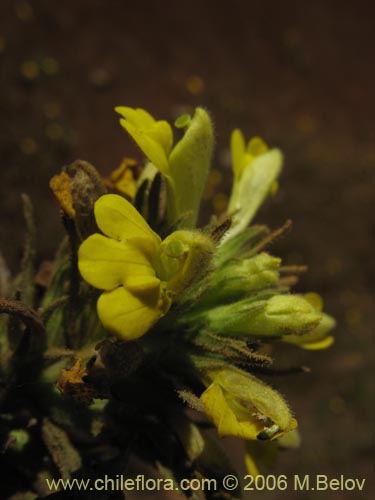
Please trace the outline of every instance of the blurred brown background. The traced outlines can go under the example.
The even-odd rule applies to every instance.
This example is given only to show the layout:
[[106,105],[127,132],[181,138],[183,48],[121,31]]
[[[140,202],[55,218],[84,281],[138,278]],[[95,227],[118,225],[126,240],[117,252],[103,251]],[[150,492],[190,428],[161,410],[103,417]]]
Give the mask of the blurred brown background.
[[[288,217],[293,219],[293,231],[271,249],[290,263],[306,263],[310,266],[298,289],[319,291],[324,297],[326,310],[338,319],[337,342],[330,350],[316,353],[288,350],[290,359],[281,359],[282,365],[303,364],[312,367],[312,374],[285,377],[274,384],[287,396],[299,420],[304,442],[300,450],[282,455],[275,474],[323,474],[367,479],[365,493],[321,492],[318,498],[370,498],[373,489],[374,395],[372,362],[373,335],[371,289],[373,274],[373,210],[375,143],[373,134],[375,73],[373,27],[375,10],[371,1],[341,2],[214,1],[130,1],[124,0],[28,1],[2,0],[0,10],[0,160],[0,249],[14,272],[22,250],[21,192],[28,192],[34,201],[40,234],[40,259],[51,257],[61,234],[57,207],[49,190],[48,180],[61,166],[77,158],[86,159],[106,174],[126,155],[138,154],[118,122],[112,107],[121,104],[145,107],[157,117],[171,119],[199,104],[209,108],[215,121],[217,145],[214,167],[224,175],[216,177],[216,193],[229,193],[229,132],[238,125],[248,137],[256,134],[283,150],[286,160],[279,193],[258,215],[256,220],[278,228]],[[258,493],[259,498],[302,497],[289,489],[286,493]],[[212,203],[219,210],[223,194],[205,202],[206,213]],[[303,498],[315,498],[314,494],[305,492]]]

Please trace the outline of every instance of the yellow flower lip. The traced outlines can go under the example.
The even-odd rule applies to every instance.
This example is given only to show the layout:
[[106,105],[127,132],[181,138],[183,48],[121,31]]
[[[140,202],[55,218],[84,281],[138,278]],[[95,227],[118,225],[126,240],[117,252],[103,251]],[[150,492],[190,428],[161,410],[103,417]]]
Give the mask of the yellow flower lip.
[[100,320],[107,329],[122,338],[128,340],[140,337],[162,316],[168,311],[171,302],[160,280],[156,275],[153,262],[161,242],[160,237],[154,233],[147,223],[134,207],[125,199],[118,195],[110,194],[97,199],[94,209],[97,225],[104,234],[93,234],[83,242],[79,249],[79,269],[83,278],[94,287],[104,290],[98,301],[97,309]]

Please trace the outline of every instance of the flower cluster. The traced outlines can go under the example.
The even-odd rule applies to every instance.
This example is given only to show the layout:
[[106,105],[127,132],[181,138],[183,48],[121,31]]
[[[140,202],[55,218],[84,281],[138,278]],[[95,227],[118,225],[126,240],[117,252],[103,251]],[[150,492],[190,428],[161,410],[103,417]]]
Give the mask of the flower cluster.
[[200,395],[193,391],[206,415],[216,427],[220,436],[231,435],[247,440],[276,440],[297,428],[297,422],[283,397],[253,374],[254,368],[262,361],[266,367],[269,360],[263,348],[267,344],[281,341],[309,349],[326,348],[333,342],[333,337],[328,335],[335,321],[322,312],[322,302],[317,294],[292,295],[287,280],[282,278],[283,270],[281,260],[261,250],[270,239],[267,228],[249,225],[264,200],[275,190],[282,165],[282,153],[277,149],[271,149],[258,137],[252,138],[246,146],[242,132],[234,130],[231,140],[232,163],[234,181],[227,213],[222,215],[222,221],[201,229],[195,228],[201,198],[212,155],[213,133],[210,117],[204,109],[198,108],[192,118],[185,115],[176,121],[177,127],[185,129],[182,139],[174,146],[172,128],[165,120],[156,120],[145,110],[119,106],[120,122],[145,155],[147,162],[138,182],[138,193],[148,183],[143,195],[150,198],[156,179],[166,185],[166,211],[163,229],[164,239],[155,232],[131,202],[116,194],[108,194],[96,199],[94,210],[97,225],[102,234],[94,233],[81,244],[79,251],[79,269],[82,276],[89,284],[102,290],[97,306],[98,316],[107,330],[121,339],[130,340],[145,336],[145,341],[157,338],[160,345],[173,343],[176,357],[191,366],[183,375],[193,387],[201,386]]
[[[212,216],[208,225],[197,227],[200,205],[212,159],[214,136],[210,115],[202,107],[175,120],[175,131],[167,121],[155,120],[146,110],[119,106],[120,122],[145,156],[145,162],[125,157],[118,168],[104,179],[91,164],[78,159],[51,179],[50,186],[58,201],[66,234],[53,261],[36,268],[36,236],[30,199],[23,197],[27,234],[21,272],[11,283],[7,272],[1,286],[9,298],[0,298],[0,312],[12,317],[0,316],[0,439],[6,465],[22,477],[21,486],[12,485],[11,498],[43,498],[50,495],[42,478],[100,477],[112,470],[123,474],[127,460],[135,456],[153,467],[155,473],[176,481],[180,478],[216,478],[221,486],[225,476],[234,472],[218,437],[231,435],[244,442],[246,467],[253,476],[276,457],[279,448],[294,448],[299,445],[298,422],[284,397],[261,378],[272,374],[276,386],[278,373],[304,371],[294,366],[280,368],[276,363],[279,344],[312,350],[330,347],[335,320],[323,312],[322,300],[316,293],[293,294],[291,288],[304,268],[300,266],[284,266],[281,259],[267,252],[268,245],[289,226],[271,231],[265,226],[251,224],[261,205],[275,193],[283,159],[281,152],[256,136],[246,143],[239,129],[231,134],[233,182],[228,205],[220,217]],[[239,491],[219,491],[214,498],[238,499]],[[187,498],[197,498],[194,491],[185,491]]]

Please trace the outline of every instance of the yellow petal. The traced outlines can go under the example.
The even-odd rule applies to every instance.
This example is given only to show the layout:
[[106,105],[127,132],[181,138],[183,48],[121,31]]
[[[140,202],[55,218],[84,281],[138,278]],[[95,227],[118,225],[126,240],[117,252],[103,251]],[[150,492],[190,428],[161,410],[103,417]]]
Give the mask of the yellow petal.
[[245,141],[244,137],[242,133],[239,129],[234,129],[231,135],[231,146],[232,166],[235,177],[239,177],[242,173],[243,161],[243,156],[245,152]]
[[120,123],[125,129],[133,139],[148,159],[164,174],[168,174],[168,161],[166,152],[162,144],[155,139],[146,131],[135,126],[125,119],[121,119]]
[[[313,350],[325,349],[331,346],[334,341],[334,337],[328,335],[329,332],[335,327],[336,323],[335,319],[327,314],[322,313],[322,318],[319,324],[311,331],[302,335],[285,335],[282,340],[285,342],[297,345],[302,348]],[[317,294],[310,294],[314,296],[319,297]],[[308,293],[304,298],[307,300]]]
[[207,416],[216,426],[220,436],[226,436],[230,435],[247,439],[257,439],[258,434],[264,429],[264,424],[251,417],[250,412],[247,420],[241,421],[237,419],[236,415],[226,400],[223,390],[218,384],[212,383],[201,396],[200,398],[204,405]]
[[160,171],[166,175],[168,174],[168,156],[173,144],[173,135],[172,130],[168,122],[162,120],[157,121],[146,111],[140,108],[135,109],[128,107],[118,107],[114,109],[125,118],[120,120],[121,125],[124,127],[146,156]]
[[[153,116],[147,111],[142,108],[136,108],[135,112],[136,111],[138,119],[138,123],[142,125],[142,127],[146,128],[150,128],[156,124],[157,122]],[[130,109],[132,108],[127,108]]]
[[138,248],[128,244],[111,239],[99,234],[94,234],[85,240],[79,248],[78,262],[79,270],[83,278],[94,287],[106,290],[110,290],[124,283],[129,276],[151,277],[155,276],[155,272],[148,258]]
[[156,120],[145,110],[141,108],[133,108],[125,106],[119,106],[115,108],[116,113],[117,112],[133,125],[139,128],[151,128],[155,124]]
[[153,232],[145,220],[132,204],[122,197],[114,194],[109,194],[101,197],[96,201],[94,208],[96,221],[98,226],[103,233],[111,238],[120,241],[126,240],[132,238],[148,238],[153,240],[155,245],[159,245],[161,241],[158,235]]
[[154,279],[151,279],[149,294],[143,289],[142,298],[136,296],[123,286],[109,292],[104,292],[100,297],[97,304],[97,309],[100,320],[107,329],[122,339],[130,340],[135,339],[145,334],[158,319],[165,314],[166,310],[164,297],[160,293],[160,287],[155,290],[155,286]]
[[172,129],[169,123],[164,120],[159,120],[149,132],[151,137],[155,139],[159,143],[161,144],[167,156],[168,156],[172,148],[173,142],[173,134]]
[[135,276],[133,275],[127,279],[125,285],[126,289],[130,291],[134,295],[139,297],[143,297],[147,300],[150,295],[152,296],[159,293],[160,285],[160,280],[154,276],[141,276],[143,275]]
[[310,292],[306,294],[305,293],[304,297],[307,301],[311,303],[319,312],[322,312],[323,308],[323,301],[322,297],[318,294],[314,292]]
[[[165,174],[167,174],[168,165],[167,158],[171,150],[173,143],[173,133],[170,124],[164,120],[155,120],[146,110],[139,108],[135,109],[128,107],[117,107],[114,109],[126,119],[119,121],[132,137],[147,157]],[[154,145],[151,141],[155,141]]]
[[249,452],[246,452],[245,455],[245,463],[248,474],[255,478],[256,477],[260,474],[259,470],[252,456]]
[[300,346],[298,347],[309,350],[318,350],[325,349],[329,347],[333,344],[335,340],[333,336],[329,336],[317,342],[302,343],[298,345]]
[[119,167],[112,171],[110,175],[109,179],[105,179],[106,183],[110,188],[114,188],[122,194],[123,194],[133,201],[135,197],[137,189],[137,183],[135,179],[135,173],[137,165],[136,161],[132,159],[128,158],[124,158]]
[[254,157],[258,156],[267,152],[269,148],[268,147],[266,143],[260,137],[256,136],[252,138],[251,138],[247,146],[247,152]]

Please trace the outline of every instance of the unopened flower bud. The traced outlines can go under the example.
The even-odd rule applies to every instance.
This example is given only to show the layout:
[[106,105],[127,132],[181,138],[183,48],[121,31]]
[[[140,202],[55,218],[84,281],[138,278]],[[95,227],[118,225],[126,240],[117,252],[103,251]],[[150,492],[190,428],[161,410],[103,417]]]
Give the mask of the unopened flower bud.
[[226,306],[222,306],[212,309],[207,313],[208,319],[208,327],[217,333],[243,336],[266,337],[279,337],[290,334],[302,335],[309,332],[319,324],[322,316],[308,301],[301,297],[292,295],[274,295],[270,299],[259,301],[243,300]]
[[273,257],[265,253],[261,253],[252,258],[243,260],[236,260],[217,270],[212,274],[209,294],[216,302],[230,300],[236,300],[250,293],[272,287],[278,281],[279,275],[279,267],[281,259]]

